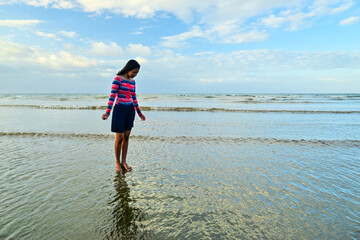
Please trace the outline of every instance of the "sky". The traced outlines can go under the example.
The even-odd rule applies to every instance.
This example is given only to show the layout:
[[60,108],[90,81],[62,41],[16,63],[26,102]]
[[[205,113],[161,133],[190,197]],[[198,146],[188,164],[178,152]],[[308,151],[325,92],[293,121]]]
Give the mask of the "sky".
[[116,74],[126,63],[129,59],[135,59],[142,65],[136,80],[137,93],[360,93],[360,1],[354,0],[170,0],[0,0],[0,93],[109,93],[111,83]]

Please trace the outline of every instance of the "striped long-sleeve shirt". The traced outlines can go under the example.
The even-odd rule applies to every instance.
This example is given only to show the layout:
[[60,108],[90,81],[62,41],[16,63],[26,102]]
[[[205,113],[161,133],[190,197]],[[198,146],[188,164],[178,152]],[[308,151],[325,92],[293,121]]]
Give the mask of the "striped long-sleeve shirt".
[[108,101],[108,104],[106,112],[109,115],[111,111],[114,103],[117,104],[130,105],[132,104],[140,117],[142,116],[136,97],[136,90],[135,81],[131,81],[124,79],[119,76],[116,76],[112,84],[111,89],[110,97]]

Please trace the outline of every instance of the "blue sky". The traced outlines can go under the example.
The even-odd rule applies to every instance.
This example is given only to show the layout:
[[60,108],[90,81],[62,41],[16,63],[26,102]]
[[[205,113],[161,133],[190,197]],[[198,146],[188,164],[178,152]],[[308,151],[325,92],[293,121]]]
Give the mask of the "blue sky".
[[141,65],[141,70],[136,79],[138,93],[342,93],[360,93],[360,2],[353,0],[251,0],[200,0],[196,1],[184,0],[101,0],[0,0],[0,93],[107,93],[115,73],[122,68],[128,59],[137,59]]

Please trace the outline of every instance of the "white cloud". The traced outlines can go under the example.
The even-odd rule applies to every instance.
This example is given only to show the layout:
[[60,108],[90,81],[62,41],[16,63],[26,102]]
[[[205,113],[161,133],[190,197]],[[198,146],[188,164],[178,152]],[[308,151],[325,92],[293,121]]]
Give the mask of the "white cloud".
[[0,26],[15,27],[19,27],[35,25],[43,22],[44,21],[33,19],[31,20],[0,20]]
[[316,0],[310,8],[310,10],[318,15],[326,15],[330,14],[331,15],[339,13],[344,11],[348,9],[355,4],[353,0]]
[[49,33],[45,33],[39,31],[35,32],[36,34],[36,35],[47,38],[56,38],[56,34]]
[[34,53],[34,52],[33,48],[29,47],[19,44],[8,41],[5,41],[0,38],[0,50],[1,48],[0,55],[1,63],[7,65],[8,65],[8,62],[6,60],[7,58],[10,62],[13,59],[15,59],[23,55],[25,59],[28,55],[30,55]]
[[241,43],[258,42],[262,41],[268,38],[268,35],[264,32],[260,32],[255,30],[251,30],[253,31],[243,33],[239,33],[232,35],[231,35],[226,38],[226,35],[223,39],[223,42],[228,43]]
[[139,35],[144,34],[144,31],[142,31],[146,28],[150,28],[148,27],[142,27],[135,29],[131,34],[135,35]]
[[80,56],[75,56],[70,53],[64,51],[60,51],[60,52],[52,54],[46,55],[41,55],[35,58],[37,62],[47,67],[49,66],[54,69],[58,69],[59,70],[69,68],[89,68],[96,65],[98,61],[94,59],[90,59],[86,57]]
[[66,37],[71,38],[73,38],[77,35],[76,32],[61,31],[57,33],[59,34]]
[[277,28],[286,25],[288,30],[294,31],[301,27],[305,26],[309,26],[313,24],[314,20],[318,18],[323,16],[336,14],[347,10],[354,4],[353,0],[316,0],[311,4],[306,7],[299,8],[297,7],[293,8],[289,8],[285,10],[281,11],[276,15],[272,13],[268,16],[262,18],[260,21],[264,26],[273,28]]
[[261,21],[261,23],[268,27],[275,28],[277,28],[281,26],[286,20],[286,18],[281,16],[282,17],[278,17],[273,14],[272,14],[266,18],[263,18]]
[[217,25],[203,31],[199,26],[193,26],[189,32],[185,32],[180,34],[171,36],[163,37],[162,45],[165,47],[174,48],[178,48],[182,46],[186,45],[187,40],[194,38],[204,38],[210,41],[216,42],[231,43],[240,43],[257,42],[265,40],[268,36],[265,32],[261,32],[256,30],[252,30],[245,32],[243,32],[230,22],[231,23],[225,23],[222,25]]
[[68,38],[72,38],[76,36],[77,34],[74,32],[60,31],[57,33],[45,33],[40,31],[36,31],[35,34],[42,37],[47,38],[52,38],[57,40],[61,40],[59,36],[63,36]]
[[[80,5],[78,5],[77,1],[73,0],[7,0],[9,1],[4,0],[3,2],[7,1],[6,2],[6,4],[12,4],[20,2],[24,3],[31,6],[40,7],[48,7],[60,9],[70,9],[75,8]],[[0,3],[1,5],[1,1]]]
[[149,47],[144,46],[141,44],[129,44],[126,49],[127,54],[128,54],[136,56],[149,56],[151,53],[151,51]]
[[281,27],[285,25],[287,26],[287,30],[293,30],[291,31],[297,30],[300,26],[304,26],[307,20],[313,17],[315,17],[315,13],[313,12],[306,13],[296,10],[288,10],[284,11],[281,11],[278,16],[272,14],[267,17],[261,19],[260,21],[264,26],[272,28],[277,28]]
[[189,39],[196,37],[203,37],[207,34],[198,26],[193,26],[191,30],[189,32],[185,32],[177,35],[163,37],[163,41],[162,45],[166,47],[173,48],[177,48],[185,44],[185,42]]
[[184,0],[183,1],[177,0],[173,1],[159,0],[155,0],[151,1],[147,0],[138,0],[134,1],[120,0],[116,1],[110,0],[105,0],[101,1],[95,0],[78,0],[79,6],[88,12],[99,12],[108,11],[123,15],[129,17],[146,18],[150,18],[154,16],[157,12],[166,12],[171,13],[183,20],[191,17],[191,12],[190,8],[194,5],[194,1]]
[[143,64],[148,62],[145,58],[137,57],[134,59],[140,63],[138,64]]
[[345,19],[341,21],[340,20],[340,25],[349,25],[357,23],[360,21],[360,17],[348,17],[350,18]]
[[109,44],[111,45],[107,45],[104,43],[100,42],[96,42],[92,44],[90,52],[91,53],[95,55],[102,56],[111,56],[109,57],[123,56],[124,52],[122,48],[115,43],[113,42]]
[[116,57],[122,57],[126,56],[133,57],[145,57],[150,55],[152,50],[148,47],[144,46],[141,44],[133,44],[131,43],[127,45],[125,49],[124,49],[116,43],[115,42],[109,43],[111,44],[106,44],[102,42],[94,42],[96,43],[92,43],[91,48],[88,52],[91,54],[99,56]]
[[83,56],[77,56],[65,51],[55,52],[57,53],[46,51],[42,49],[34,47],[30,47],[15,43],[6,41],[2,41],[0,38],[0,47],[2,50],[0,53],[0,65],[4,65],[12,68],[16,66],[16,68],[25,68],[27,72],[37,69],[46,72],[50,70],[69,71],[73,71],[79,69],[90,68],[97,65],[100,61],[95,59],[91,59]]
[[[62,9],[70,9],[75,8],[77,4],[70,1],[58,0],[60,1],[54,1],[54,2],[52,6],[53,8]],[[47,2],[49,2],[48,0]]]

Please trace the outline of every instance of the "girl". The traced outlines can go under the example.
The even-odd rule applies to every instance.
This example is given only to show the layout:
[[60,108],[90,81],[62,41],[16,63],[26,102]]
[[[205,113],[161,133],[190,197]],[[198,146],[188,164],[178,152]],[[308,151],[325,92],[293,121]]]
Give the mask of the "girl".
[[[109,117],[111,111],[115,100],[116,101],[113,112],[111,128],[111,131],[116,133],[115,147],[116,165],[116,169],[119,173],[123,168],[128,171],[133,170],[126,162],[127,151],[128,147],[130,133],[133,126],[135,115],[135,109],[142,121],[146,120],[145,116],[141,112],[136,98],[135,83],[133,79],[139,72],[140,66],[138,62],[134,60],[129,60],[123,69],[118,72],[112,84],[110,97],[108,101],[108,106],[105,114],[102,115],[102,119],[105,120]],[[121,163],[120,160],[120,153],[121,155]]]

